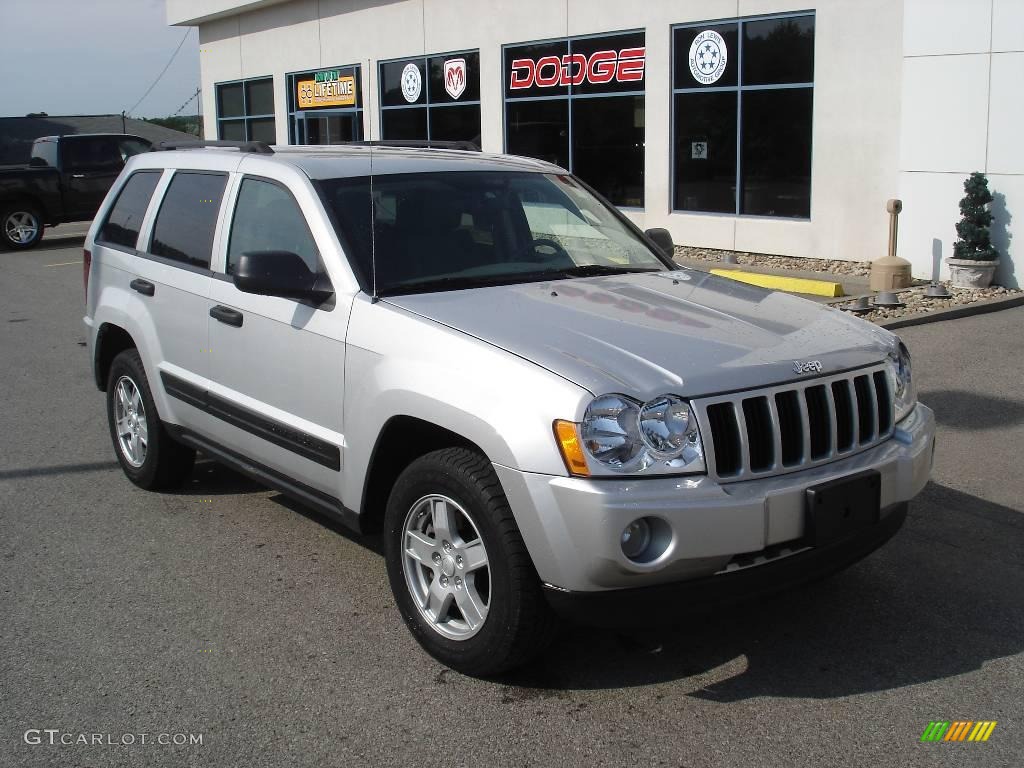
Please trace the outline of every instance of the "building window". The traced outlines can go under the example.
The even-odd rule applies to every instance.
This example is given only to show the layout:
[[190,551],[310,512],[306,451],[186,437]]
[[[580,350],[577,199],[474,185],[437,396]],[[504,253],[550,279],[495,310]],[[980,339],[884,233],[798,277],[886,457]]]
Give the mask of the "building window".
[[673,210],[797,218],[810,218],[815,15],[811,13],[701,25],[673,26]]
[[219,140],[260,141],[270,144],[275,144],[277,140],[276,135],[273,78],[269,77],[216,84],[217,128]]
[[327,145],[363,140],[363,99],[361,93],[361,68],[358,64],[290,74],[286,76],[289,119],[289,144]]
[[479,50],[379,62],[381,139],[388,140],[469,141],[479,146],[481,141],[479,66]]
[[596,36],[578,37],[504,47],[505,143],[506,152],[539,158],[569,169],[617,205],[631,207],[644,206],[645,78],[645,35],[642,30]]

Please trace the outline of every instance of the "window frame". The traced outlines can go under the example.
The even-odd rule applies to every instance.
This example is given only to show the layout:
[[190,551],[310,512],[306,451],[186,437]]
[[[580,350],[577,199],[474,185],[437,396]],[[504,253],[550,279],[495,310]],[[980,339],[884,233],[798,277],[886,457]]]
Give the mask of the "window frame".
[[[646,52],[647,45],[647,27],[633,28],[596,33],[558,37],[502,44],[500,64],[502,76],[501,96],[502,100],[502,127],[503,151],[509,153],[508,107],[510,103],[526,103],[564,100],[567,104],[567,152],[568,164],[566,170],[579,180],[574,170],[573,131],[573,101],[579,99],[598,99],[620,97],[640,97],[644,104],[644,143],[646,148],[647,136],[647,66],[649,62]],[[603,93],[573,93],[573,85],[566,86],[566,93],[548,96],[528,96],[519,98],[508,99],[506,78],[507,74],[505,66],[507,49],[564,42],[568,54],[572,54],[572,45],[573,41],[624,36],[632,34],[644,34],[645,62],[644,77],[641,88]],[[638,212],[645,212],[648,202],[645,188],[642,206],[619,206],[612,204],[616,209]],[[642,169],[642,178],[646,187],[646,151]]]
[[[228,171],[184,167],[169,169],[172,173],[166,173],[154,193],[154,200],[159,193],[159,201],[154,209],[152,201],[147,216],[147,229],[144,249],[137,246],[143,241],[141,231],[137,244],[136,255],[166,265],[207,276],[211,276],[218,256],[218,234],[223,221],[223,211],[225,203],[229,197],[232,174]],[[152,253],[152,246],[160,213],[174,179],[179,174],[188,174],[218,176],[225,178],[225,185],[217,211],[213,231],[210,260],[206,267]]]
[[[252,141],[251,121],[261,119],[273,119],[276,137],[276,115],[277,99],[274,90],[274,76],[271,74],[214,83],[214,100],[216,116],[217,136],[218,140],[223,140],[223,124],[228,123],[242,123],[246,141]],[[274,113],[266,114],[248,114],[248,89],[246,85],[254,82],[270,80],[274,103]],[[242,115],[229,117],[221,117],[219,108],[220,102],[219,96],[221,88],[229,85],[241,85],[242,99]]]
[[[155,201],[158,197],[162,202],[163,196],[162,183],[165,169],[155,168],[143,168],[130,173],[120,186],[112,203],[105,213],[102,223],[97,232],[95,243],[103,247],[117,250],[133,255],[140,255],[139,245],[146,233],[145,228]],[[133,178],[142,174],[151,174],[157,176],[156,182],[139,223],[139,229],[136,235],[136,243],[134,248],[129,246],[117,243],[101,238],[113,212],[126,188]]]
[[[430,113],[431,109],[464,106],[476,106],[480,117],[480,122],[478,135],[482,135],[483,121],[481,99],[469,100],[454,100],[450,102],[432,102],[430,96],[430,60],[434,58],[450,58],[468,54],[476,54],[479,62],[480,48],[469,48],[465,49],[377,60],[378,134],[384,140],[384,113],[390,111],[419,109],[424,110],[426,125],[426,141],[430,141],[431,126]],[[398,62],[420,63],[424,74],[422,86],[424,102],[420,104],[404,104],[383,106],[383,81],[382,70],[385,65]],[[482,91],[482,79],[477,90]]]
[[[815,54],[817,43],[817,15],[814,9],[672,24],[669,31],[670,61],[669,79],[670,87],[670,183],[668,199],[668,213],[701,216],[727,216],[775,221],[809,222],[813,220],[814,206],[813,184],[814,128],[813,96],[815,80],[809,82],[743,85],[744,24],[749,23],[794,18],[811,18],[815,21],[814,36]],[[808,216],[782,216],[742,213],[743,168],[743,92],[790,90],[796,89],[811,90],[812,96],[810,163],[812,171],[808,186]],[[737,106],[736,115],[735,206],[733,212],[685,210],[675,207],[677,169],[676,158],[676,99],[678,95],[702,92],[736,93]],[[675,38],[676,30],[715,26],[736,23],[738,45],[736,55],[737,85],[677,88],[674,80],[677,61]]]

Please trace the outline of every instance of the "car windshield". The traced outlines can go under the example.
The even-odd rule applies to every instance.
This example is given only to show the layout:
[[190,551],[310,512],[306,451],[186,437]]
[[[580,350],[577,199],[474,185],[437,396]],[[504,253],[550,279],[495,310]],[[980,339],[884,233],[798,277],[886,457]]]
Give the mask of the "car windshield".
[[527,172],[467,171],[384,175],[320,180],[315,183],[326,206],[333,214],[338,233],[368,285],[379,296],[630,272],[661,271],[669,267],[615,212],[570,176]]

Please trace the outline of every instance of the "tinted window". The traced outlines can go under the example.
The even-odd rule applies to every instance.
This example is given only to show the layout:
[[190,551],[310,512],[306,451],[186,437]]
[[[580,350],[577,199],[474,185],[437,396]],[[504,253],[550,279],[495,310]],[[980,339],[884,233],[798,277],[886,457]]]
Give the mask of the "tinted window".
[[208,268],[210,261],[216,223],[226,181],[226,175],[179,171],[175,173],[164,197],[155,224],[150,252],[155,255],[183,262],[194,266]]
[[274,101],[273,80],[268,78],[245,83],[246,91],[246,115],[274,115]]
[[506,106],[507,113],[506,146],[509,153],[537,158],[568,169],[569,163],[569,152],[568,99],[522,101],[508,102]]
[[136,155],[150,151],[152,147],[149,143],[139,139],[131,138],[122,138],[118,140],[118,149],[123,163],[129,158]]
[[814,33],[815,19],[811,16],[744,22],[743,85],[787,83],[808,83],[813,81],[814,47]]
[[64,154],[64,166],[66,171],[89,172],[116,171],[123,167],[123,162],[116,138],[112,137],[90,137],[72,138],[66,137],[61,140]]
[[110,212],[97,237],[99,241],[135,249],[141,224],[147,210],[154,191],[162,175],[159,171],[133,173],[120,192]]
[[243,90],[241,82],[227,85],[217,85],[217,114],[219,118],[244,116],[245,112],[244,105]]
[[243,253],[259,251],[287,251],[300,255],[312,273],[322,272],[317,248],[301,211],[291,194],[279,185],[258,179],[246,178],[242,183],[237,200],[231,228],[227,261],[227,272],[231,274],[239,258]]
[[645,32],[616,33],[512,46],[504,48],[505,144],[509,153],[535,157],[565,167],[617,205],[636,207],[644,206],[645,81],[646,65]]
[[693,92],[675,95],[675,183],[674,208],[678,210],[735,213],[736,199],[737,98],[734,92]]
[[644,151],[645,117],[643,96],[617,96],[598,99],[574,99],[571,106],[573,119],[572,143],[573,147],[573,172],[603,194],[617,206],[642,207],[644,200]]
[[427,118],[426,109],[394,109],[394,110],[381,110],[381,135],[386,140],[427,140]]
[[803,88],[746,92],[743,98],[742,213],[747,214],[784,217],[810,217],[810,205],[813,90]]
[[[738,60],[739,50],[737,24],[729,24],[698,26],[678,28],[674,30],[674,87],[678,89],[685,88],[724,87],[737,85]],[[725,44],[724,51],[718,43],[719,35]],[[703,36],[702,41],[693,46],[698,36]],[[720,69],[723,58],[725,62],[724,70]],[[717,33],[708,37],[707,32]]]

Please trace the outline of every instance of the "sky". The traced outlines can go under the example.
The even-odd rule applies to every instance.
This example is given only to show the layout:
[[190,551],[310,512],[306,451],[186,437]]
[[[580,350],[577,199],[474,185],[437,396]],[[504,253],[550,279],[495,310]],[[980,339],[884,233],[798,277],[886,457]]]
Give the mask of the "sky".
[[[22,116],[30,112],[45,112],[51,115],[109,114],[131,109],[155,80],[187,33],[187,38],[169,68],[151,92],[130,114],[136,117],[163,117],[175,112],[199,88],[199,58],[197,29],[167,26],[165,0],[0,0],[0,99],[0,116]],[[198,98],[190,103],[181,114],[196,114]]]

